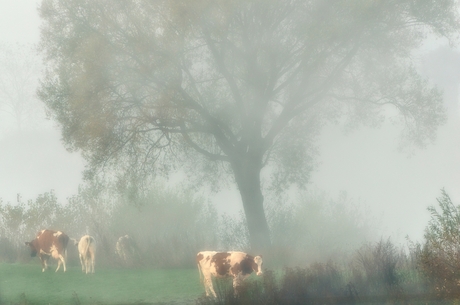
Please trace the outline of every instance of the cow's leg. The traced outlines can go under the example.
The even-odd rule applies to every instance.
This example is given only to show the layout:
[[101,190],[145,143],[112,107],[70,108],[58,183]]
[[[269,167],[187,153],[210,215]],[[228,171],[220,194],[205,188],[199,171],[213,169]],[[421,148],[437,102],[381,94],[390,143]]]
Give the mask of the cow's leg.
[[238,276],[235,276],[233,279],[233,283],[234,295],[237,296],[238,294],[238,288],[240,285],[240,279],[239,281]]
[[91,273],[90,261],[90,257],[88,256],[86,256],[85,261],[86,269],[86,273],[87,275],[90,271]]
[[79,253],[79,257],[81,265],[82,271],[82,272],[86,271],[84,269],[84,262],[83,257],[81,253]]
[[55,272],[57,272],[60,268],[61,264],[63,265],[63,269],[65,273],[66,272],[66,268],[65,259],[63,255],[59,254],[58,263],[58,264],[57,268]]
[[216,298],[217,296],[213,288],[212,276],[210,275],[204,275],[204,282],[206,294],[206,296],[209,296],[211,294]]
[[57,262],[58,262],[57,269],[54,271],[56,272],[60,269],[61,263],[60,259],[58,259]]
[[47,263],[47,258],[42,256],[40,256],[40,258],[42,266],[42,272],[43,272],[48,268]]
[[60,254],[60,258],[62,262],[63,266],[64,272],[66,272],[66,266],[65,257],[61,255]]

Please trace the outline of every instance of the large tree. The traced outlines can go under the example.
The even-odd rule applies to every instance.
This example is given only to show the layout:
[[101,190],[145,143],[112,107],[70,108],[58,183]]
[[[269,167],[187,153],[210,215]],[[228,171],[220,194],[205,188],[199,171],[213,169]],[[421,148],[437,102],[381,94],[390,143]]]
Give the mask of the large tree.
[[283,190],[293,183],[305,185],[311,172],[313,139],[325,122],[347,118],[349,123],[379,124],[391,108],[398,110],[407,142],[422,146],[434,138],[436,129],[445,119],[441,95],[417,74],[411,51],[420,46],[426,37],[433,34],[449,38],[458,33],[457,2],[453,0],[432,1],[420,0],[186,0],[127,1],[98,0],[43,0],[39,11],[43,19],[41,45],[47,60],[48,71],[39,92],[51,115],[61,126],[64,141],[69,149],[80,150],[88,161],[88,174],[108,168],[131,178],[181,168],[192,176],[215,183],[221,173],[233,178],[241,194],[252,246],[257,251],[271,243],[263,205],[263,190],[273,186]]

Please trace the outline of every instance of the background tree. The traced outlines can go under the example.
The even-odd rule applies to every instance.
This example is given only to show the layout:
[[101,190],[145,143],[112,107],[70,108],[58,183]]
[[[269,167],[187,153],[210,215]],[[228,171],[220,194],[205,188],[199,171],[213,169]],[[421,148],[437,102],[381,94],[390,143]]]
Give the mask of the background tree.
[[439,293],[444,294],[454,293],[458,295],[460,291],[458,284],[460,280],[460,210],[460,206],[453,203],[450,197],[444,189],[441,189],[441,196],[437,198],[439,209],[434,206],[427,207],[431,215],[431,219],[425,229],[424,240],[423,245],[417,244],[415,246],[418,254],[420,269],[427,275],[434,285]]
[[353,126],[359,123],[377,125],[382,122],[389,107],[398,109],[403,127],[403,139],[420,147],[434,138],[436,129],[445,119],[441,96],[415,72],[411,50],[420,46],[425,37],[431,33],[449,38],[458,32],[457,2],[452,0],[430,2],[415,0],[381,1],[336,0],[332,1],[221,0],[179,1],[70,1],[44,0],[39,8],[43,21],[41,45],[48,63],[48,73],[39,91],[52,116],[61,125],[64,141],[69,149],[82,151],[88,162],[87,178],[109,167],[124,180],[124,185],[146,175],[169,172],[180,167],[197,181],[207,181],[217,187],[222,173],[234,179],[240,192],[247,221],[251,245],[256,252],[270,244],[269,231],[263,205],[263,189],[272,187],[282,190],[293,183],[304,186],[311,172],[315,137],[324,123],[345,118]]
[[26,127],[36,127],[40,115],[44,116],[44,113],[36,96],[36,91],[41,68],[41,64],[39,55],[34,47],[30,45],[12,45],[0,44],[0,78],[0,119],[5,127],[11,127],[4,123],[9,122],[15,125],[16,129],[20,130]]

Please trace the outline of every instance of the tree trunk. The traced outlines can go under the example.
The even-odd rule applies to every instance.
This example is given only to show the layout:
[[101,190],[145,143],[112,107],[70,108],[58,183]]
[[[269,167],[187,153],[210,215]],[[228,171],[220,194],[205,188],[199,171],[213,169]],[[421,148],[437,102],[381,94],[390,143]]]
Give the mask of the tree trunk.
[[235,175],[236,182],[238,186],[242,200],[248,228],[251,250],[255,256],[265,253],[268,249],[271,243],[270,240],[270,234],[264,210],[263,202],[264,198],[261,191],[260,175],[261,167],[259,162],[241,161],[237,165],[233,164],[233,168]]

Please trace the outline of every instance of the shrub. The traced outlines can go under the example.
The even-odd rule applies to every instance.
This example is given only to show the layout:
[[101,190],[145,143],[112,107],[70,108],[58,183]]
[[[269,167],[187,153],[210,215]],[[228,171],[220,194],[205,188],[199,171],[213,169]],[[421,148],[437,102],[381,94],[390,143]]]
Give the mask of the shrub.
[[[298,267],[294,268],[286,267],[282,273],[277,275],[274,271],[265,270],[262,277],[250,277],[243,284],[238,294],[234,295],[231,285],[231,280],[223,281],[216,280],[216,286],[217,299],[205,297],[199,298],[196,303],[200,305],[223,304],[288,304],[326,305],[361,304],[421,304],[456,304],[454,300],[444,301],[436,295],[431,295],[429,290],[425,290],[424,281],[415,283],[419,285],[418,290],[414,290],[414,282],[410,282],[403,275],[409,272],[416,272],[415,265],[410,263],[413,258],[414,253],[407,254],[395,246],[387,239],[371,244],[365,244],[355,252],[348,264],[339,265],[331,261],[324,263],[314,263],[304,268]],[[405,268],[414,268],[409,271]]]
[[274,265],[289,266],[305,266],[314,262],[326,262],[330,260],[344,260],[364,242],[374,240],[375,227],[370,226],[371,220],[369,214],[367,214],[344,193],[334,200],[330,200],[324,194],[306,193],[301,192],[294,203],[273,203],[268,205],[266,213],[272,237],[272,248],[269,259]]
[[428,225],[425,230],[425,243],[418,247],[418,256],[421,269],[427,277],[436,292],[440,295],[460,295],[460,206],[454,205],[449,196],[445,190],[441,190],[441,197],[437,198],[440,210],[439,212],[434,206],[430,206],[428,209],[431,214],[431,218]]
[[110,231],[117,236],[121,236],[127,234],[137,241],[141,259],[143,263],[159,267],[188,267],[195,266],[195,254],[204,249],[213,249],[217,248],[216,236],[218,216],[217,211],[211,206],[204,203],[202,198],[192,195],[192,193],[175,189],[168,189],[161,186],[150,191],[143,197],[138,198],[135,202],[127,203],[121,200],[116,206],[109,224]]

